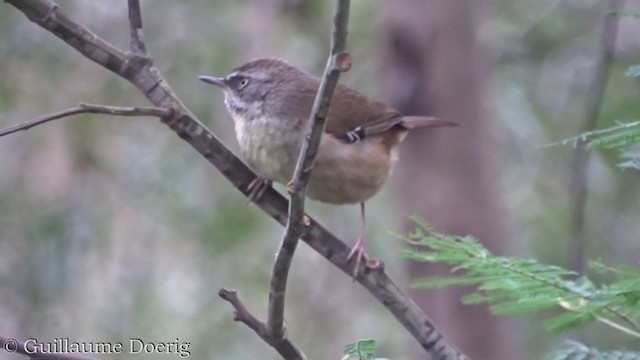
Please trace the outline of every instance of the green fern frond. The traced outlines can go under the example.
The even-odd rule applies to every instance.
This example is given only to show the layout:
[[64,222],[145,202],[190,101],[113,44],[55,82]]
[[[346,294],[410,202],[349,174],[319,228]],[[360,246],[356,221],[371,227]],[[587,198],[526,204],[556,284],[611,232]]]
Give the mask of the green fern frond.
[[[622,150],[621,157],[625,160],[617,166],[624,168],[640,169],[640,149],[634,149],[632,148],[640,143],[640,121],[632,122],[620,122],[616,125],[612,127],[586,132],[574,137],[562,140],[545,146],[546,147],[561,145],[571,145],[575,147],[585,144],[587,148],[594,149],[598,148],[605,149],[617,149]],[[640,64],[637,69],[633,68],[633,75],[637,70],[640,77]]]
[[619,351],[603,352],[580,343],[571,341],[573,342],[569,342],[570,347],[550,354],[545,358],[548,360],[640,360],[640,353],[636,352],[627,352]]
[[587,133],[589,140],[587,140],[587,148],[617,149],[640,143],[640,122],[632,122],[630,123],[621,123],[613,127],[606,129],[608,131],[599,130],[599,132],[593,132],[590,134]]
[[417,280],[411,285],[418,288],[440,288],[455,285],[478,285],[477,291],[463,298],[463,302],[469,304],[489,303],[492,312],[496,314],[520,314],[549,309],[558,309],[565,310],[563,314],[549,320],[546,324],[547,328],[553,331],[566,331],[594,321],[599,321],[627,334],[640,338],[640,325],[637,320],[640,315],[640,269],[629,267],[611,267],[598,262],[591,262],[590,266],[600,272],[606,272],[615,277],[616,281],[607,285],[597,286],[587,278],[576,278],[577,274],[561,267],[542,264],[534,260],[514,257],[499,257],[491,253],[476,239],[469,237],[458,237],[434,233],[426,222],[420,219],[418,228],[405,239],[418,248],[404,250],[401,256],[417,261],[453,265],[452,276],[446,277],[433,277]]

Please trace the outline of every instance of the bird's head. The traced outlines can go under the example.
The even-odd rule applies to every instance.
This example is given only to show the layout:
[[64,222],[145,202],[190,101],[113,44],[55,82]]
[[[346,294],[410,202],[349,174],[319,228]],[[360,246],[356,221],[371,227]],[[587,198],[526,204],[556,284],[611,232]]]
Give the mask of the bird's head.
[[279,59],[273,59],[259,59],[251,61],[236,68],[224,77],[206,76],[200,76],[199,79],[207,83],[212,84],[222,89],[225,95],[225,103],[229,111],[233,116],[238,115],[251,117],[263,115],[265,110],[265,102],[269,94],[280,86],[287,77],[298,70],[284,61]]

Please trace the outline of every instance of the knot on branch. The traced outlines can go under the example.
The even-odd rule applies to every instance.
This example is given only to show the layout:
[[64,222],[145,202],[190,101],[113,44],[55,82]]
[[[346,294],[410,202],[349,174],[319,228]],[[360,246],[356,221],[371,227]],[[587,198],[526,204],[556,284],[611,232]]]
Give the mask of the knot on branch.
[[301,191],[301,187],[299,182],[295,181],[290,181],[287,185],[287,192],[291,195],[297,194]]
[[336,54],[334,58],[334,64],[336,69],[341,72],[346,72],[351,69],[352,63],[352,57],[350,53],[348,52],[343,52]]

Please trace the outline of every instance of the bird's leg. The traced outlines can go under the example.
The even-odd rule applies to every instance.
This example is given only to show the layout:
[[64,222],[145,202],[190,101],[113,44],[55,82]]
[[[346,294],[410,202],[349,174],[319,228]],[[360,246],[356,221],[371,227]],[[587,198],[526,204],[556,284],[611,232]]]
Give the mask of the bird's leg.
[[248,195],[249,202],[257,202],[262,196],[267,189],[272,186],[272,181],[261,177],[257,177],[251,181],[247,188],[249,192],[249,197]]
[[361,226],[360,235],[356,243],[349,254],[347,260],[351,259],[355,254],[356,261],[353,274],[355,280],[356,276],[357,277],[360,264],[363,257],[366,261],[368,258],[365,247],[366,245],[366,232],[365,209],[365,203],[361,201],[360,205],[361,219]]

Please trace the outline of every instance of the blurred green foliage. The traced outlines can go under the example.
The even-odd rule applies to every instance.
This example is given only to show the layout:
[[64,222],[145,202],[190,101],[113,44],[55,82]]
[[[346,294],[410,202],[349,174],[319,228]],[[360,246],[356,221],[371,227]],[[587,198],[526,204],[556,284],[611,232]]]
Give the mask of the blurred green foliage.
[[[247,306],[263,319],[266,312],[267,278],[282,228],[251,205],[206,162],[156,120],[95,116],[72,117],[0,139],[0,328],[7,335],[48,339],[67,335],[75,340],[124,341],[131,336],[156,341],[189,340],[194,358],[277,359],[278,355],[246,328],[232,322],[232,310],[216,296],[218,287],[237,287]],[[582,121],[583,99],[597,53],[600,2],[497,0],[482,26],[477,43],[487,47],[495,61],[491,79],[492,86],[484,101],[504,128],[494,136],[504,147],[493,155],[503,158],[502,195],[517,233],[514,245],[522,254],[560,265],[565,261],[568,222],[567,183],[572,147],[540,148],[545,144],[577,134]],[[196,81],[199,74],[221,75],[250,58],[278,56],[312,72],[320,73],[326,59],[333,6],[332,1],[143,1],[145,39],[155,62],[184,102],[232,149],[236,149],[232,123],[222,104],[222,95]],[[149,105],[142,95],[126,82],[90,62],[7,4],[0,4],[0,128],[82,102],[122,105]],[[342,356],[345,339],[377,338],[377,348],[399,360],[411,357],[410,336],[364,291],[354,286],[350,278],[336,273],[323,259],[302,245],[294,261],[286,318],[290,335],[310,358],[335,359]],[[616,150],[597,149],[590,174],[587,219],[589,251],[607,263],[637,263],[640,204],[637,184],[639,173],[618,170],[619,154]],[[374,97],[383,94],[380,49],[384,36],[383,1],[353,1],[349,46],[355,66],[340,80]],[[639,118],[638,83],[629,67],[638,63],[639,47],[636,24],[626,17],[621,23],[619,49],[598,127],[605,128]],[[386,233],[404,216],[392,191],[387,191],[369,203],[370,254],[384,254],[385,267],[395,276],[402,277],[402,262],[395,255],[401,244]],[[123,49],[128,37],[126,3],[70,0],[58,3],[97,34]],[[310,204],[311,212],[344,239],[357,239],[358,208]],[[527,322],[526,358],[535,358],[557,345],[540,330],[540,319],[534,318]],[[628,344],[601,328],[586,333],[589,344],[599,348],[622,348]],[[110,359],[132,358],[124,354]]]
[[631,352],[617,351],[605,352],[594,349],[577,342],[569,342],[570,348],[558,351],[550,354],[545,358],[548,360],[571,360],[578,359],[601,360],[615,360],[619,359],[630,360],[636,360],[640,359],[640,354]]

